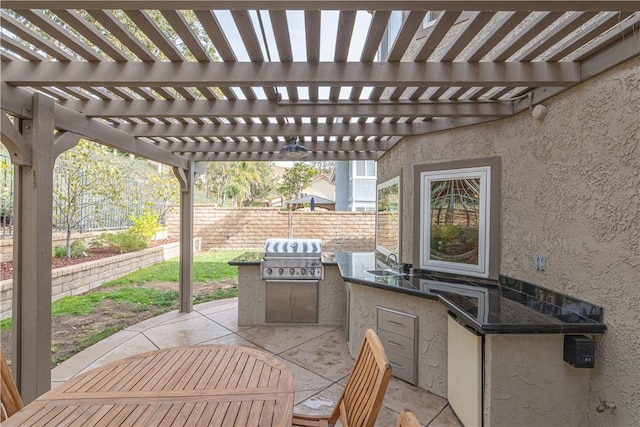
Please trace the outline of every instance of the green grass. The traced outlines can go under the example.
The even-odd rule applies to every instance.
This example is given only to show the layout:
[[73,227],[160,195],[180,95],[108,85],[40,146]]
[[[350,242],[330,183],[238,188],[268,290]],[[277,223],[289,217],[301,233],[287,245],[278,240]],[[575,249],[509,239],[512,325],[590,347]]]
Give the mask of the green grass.
[[[179,260],[169,260],[134,272],[121,278],[104,284],[101,291],[95,291],[82,295],[66,297],[57,300],[52,303],[52,316],[71,315],[88,315],[105,299],[125,302],[137,305],[139,310],[144,310],[150,305],[164,308],[168,308],[178,303],[178,291],[163,291],[142,286],[133,286],[157,282],[178,282],[179,268]],[[194,255],[194,282],[210,282],[237,277],[237,267],[227,265],[228,261],[245,252],[237,249],[236,251],[221,251],[198,254]],[[194,299],[195,304],[221,299],[237,297],[237,288],[219,290],[213,294],[201,296]],[[3,333],[11,329],[12,319],[0,320],[0,328]],[[104,331],[105,335],[96,342],[113,333],[110,329]]]
[[[229,251],[209,252],[195,255],[193,276],[195,282],[208,282],[237,277],[237,267],[228,265],[228,261],[245,252],[241,250]],[[121,278],[106,283],[102,286],[112,286],[149,283],[158,282],[179,282],[179,261],[175,259],[167,261],[139,270]]]

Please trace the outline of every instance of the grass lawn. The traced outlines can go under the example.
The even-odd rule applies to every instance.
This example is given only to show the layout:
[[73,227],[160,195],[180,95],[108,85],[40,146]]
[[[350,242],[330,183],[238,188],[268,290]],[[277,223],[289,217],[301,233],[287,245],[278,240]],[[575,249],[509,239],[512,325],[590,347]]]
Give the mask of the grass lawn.
[[[61,298],[52,303],[52,367],[93,344],[127,327],[149,318],[178,308],[178,294],[179,261],[176,259],[163,262],[136,271],[116,280],[109,282],[85,294]],[[194,254],[194,304],[220,299],[237,297],[237,267],[228,265],[228,261],[245,252],[229,250]],[[3,351],[10,345],[11,319],[6,319],[0,322]]]

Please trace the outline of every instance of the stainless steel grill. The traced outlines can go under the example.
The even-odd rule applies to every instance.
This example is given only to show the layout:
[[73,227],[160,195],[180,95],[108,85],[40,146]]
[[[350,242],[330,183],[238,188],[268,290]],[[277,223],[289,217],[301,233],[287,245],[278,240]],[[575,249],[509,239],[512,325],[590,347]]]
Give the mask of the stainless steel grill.
[[322,254],[322,247],[320,239],[296,239],[272,238],[266,240],[265,244],[263,261],[261,263],[261,275],[263,280],[321,280],[323,277]]

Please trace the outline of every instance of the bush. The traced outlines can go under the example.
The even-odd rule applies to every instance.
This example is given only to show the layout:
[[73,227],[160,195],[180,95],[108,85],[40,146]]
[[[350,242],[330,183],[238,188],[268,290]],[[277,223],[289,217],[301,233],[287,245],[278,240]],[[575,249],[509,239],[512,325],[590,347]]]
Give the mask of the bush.
[[145,249],[148,245],[147,241],[140,236],[127,231],[127,232],[116,234],[117,238],[117,243],[116,245],[120,253],[125,253]]
[[143,212],[139,217],[128,217],[134,223],[128,230],[129,233],[139,236],[146,242],[151,241],[155,234],[163,228],[159,222],[160,215],[148,209]]
[[[70,248],[70,257],[80,257],[87,248],[87,246],[84,239],[77,239],[72,242]],[[67,254],[66,246],[56,246],[53,250],[53,256],[57,258],[65,258]]]
[[96,237],[91,243],[91,247],[98,248],[111,247],[115,247],[119,253],[125,253],[144,249],[148,246],[147,241],[138,235],[134,234],[129,231],[121,233],[103,233]]
[[66,257],[66,246],[55,246],[53,252],[53,256],[56,258],[62,258]]

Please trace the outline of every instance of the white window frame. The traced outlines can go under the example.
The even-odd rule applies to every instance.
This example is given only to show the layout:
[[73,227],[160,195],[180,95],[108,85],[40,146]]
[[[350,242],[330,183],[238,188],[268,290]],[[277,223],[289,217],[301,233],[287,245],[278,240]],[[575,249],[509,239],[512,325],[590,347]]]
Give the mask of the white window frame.
[[[490,225],[491,214],[490,210],[491,190],[491,167],[487,166],[477,167],[429,171],[421,172],[420,177],[421,192],[420,215],[420,268],[436,271],[480,277],[489,277]],[[431,209],[431,181],[438,181],[460,179],[477,179],[480,178],[479,229],[478,254],[478,264],[457,263],[448,261],[430,259]]]
[[[353,178],[368,179],[376,179],[377,171],[377,165],[375,160],[357,160],[353,161]],[[357,168],[358,164],[363,164],[365,171],[365,175],[359,175],[357,172]],[[369,164],[365,162],[370,162],[373,166],[373,174],[371,175],[366,175],[367,169],[367,164]],[[360,162],[362,163],[357,163]]]

